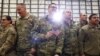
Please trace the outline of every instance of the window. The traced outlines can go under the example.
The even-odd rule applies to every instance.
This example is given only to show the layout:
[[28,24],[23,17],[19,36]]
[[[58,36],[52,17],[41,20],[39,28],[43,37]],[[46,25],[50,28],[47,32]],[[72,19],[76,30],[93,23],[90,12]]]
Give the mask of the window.
[[[98,0],[91,0],[93,1],[89,0],[79,0],[81,1],[77,0],[0,0],[0,14],[5,15],[9,15],[13,17],[17,17],[18,15],[16,12],[16,3],[25,3],[27,8],[28,12],[32,13],[32,14],[37,16],[38,17],[42,17],[46,14],[48,10],[47,9],[49,4],[52,3],[56,3],[58,6],[59,10],[63,11],[63,10],[67,9],[71,9],[72,11],[72,19],[76,21],[80,20],[79,19],[79,13],[83,13],[81,12],[88,14],[86,15],[90,15],[92,13],[98,13],[100,16],[100,10],[99,12],[100,8],[100,1]],[[3,1],[3,6],[2,4]]]

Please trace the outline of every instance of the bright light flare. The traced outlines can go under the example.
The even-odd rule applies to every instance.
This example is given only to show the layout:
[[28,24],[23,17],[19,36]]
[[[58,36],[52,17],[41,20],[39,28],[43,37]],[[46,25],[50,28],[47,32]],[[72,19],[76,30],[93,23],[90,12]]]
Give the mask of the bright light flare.
[[56,23],[62,23],[63,16],[61,11],[57,12],[55,12],[53,16],[52,21]]

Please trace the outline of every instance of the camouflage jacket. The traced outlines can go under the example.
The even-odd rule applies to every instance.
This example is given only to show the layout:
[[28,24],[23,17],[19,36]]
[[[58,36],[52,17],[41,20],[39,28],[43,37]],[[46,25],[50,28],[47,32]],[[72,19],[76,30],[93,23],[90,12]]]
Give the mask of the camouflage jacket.
[[[41,30],[39,28],[40,31],[39,32],[45,35],[47,35],[45,34],[49,31],[56,30],[54,31],[59,30],[61,31],[61,34],[58,36],[53,35],[52,37],[46,38],[44,37],[46,36],[44,36],[39,37],[38,35],[37,40],[36,38],[34,43],[37,44],[35,43],[39,44],[35,47],[39,47],[37,48],[38,50],[37,49],[38,54],[37,52],[38,56],[41,56],[41,52],[42,54],[43,52],[44,56],[50,56],[56,53],[62,53],[63,41],[63,34],[61,26],[59,24],[57,25],[53,24],[49,22],[47,21],[49,20],[43,19],[39,20],[42,21],[42,25]],[[58,28],[58,26],[59,26],[59,27]],[[55,28],[55,29],[54,30],[54,28]],[[40,40],[40,38],[41,38],[41,39]]]
[[14,54],[15,53],[11,54],[14,49],[13,49],[16,39],[16,33],[15,28],[11,25],[10,25],[7,27],[2,29],[2,31],[0,31],[0,56],[9,56],[10,54],[10,56]]
[[39,21],[38,18],[32,15],[28,14],[27,16],[23,18],[18,18],[20,19],[16,21],[16,25],[17,35],[18,33],[17,38],[18,36],[17,41],[17,51],[25,51],[29,49],[30,47],[31,49],[31,43],[30,42],[31,36],[31,32],[34,31],[34,36],[36,32],[36,34],[37,34],[36,30],[39,25]]
[[72,54],[78,53],[78,37],[77,39],[78,35],[78,28],[74,23],[72,20],[69,24],[66,22],[62,25],[64,25],[64,44],[63,53]]
[[85,20],[81,20],[80,23],[80,27],[81,27],[88,24],[88,21]]

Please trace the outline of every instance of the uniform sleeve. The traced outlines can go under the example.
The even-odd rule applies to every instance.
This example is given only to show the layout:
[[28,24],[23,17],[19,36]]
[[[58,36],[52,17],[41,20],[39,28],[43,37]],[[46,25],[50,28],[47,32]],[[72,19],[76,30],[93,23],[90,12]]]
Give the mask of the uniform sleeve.
[[33,27],[31,31],[31,45],[32,43],[31,47],[32,47],[36,46],[34,45],[34,41],[36,41],[40,40],[40,39],[45,37],[45,33],[42,31],[44,31],[43,28],[42,23],[38,18],[34,16],[32,21]]
[[65,30],[61,29],[61,34],[59,35],[57,41],[58,39],[57,43],[58,41],[57,45],[56,52],[57,53],[61,54],[62,52],[63,45],[64,41],[64,31]]
[[16,40],[16,32],[13,30],[11,30],[6,33],[8,33],[6,41],[4,43],[0,48],[0,54],[3,55],[9,50],[12,48]]
[[58,41],[57,48],[56,49],[56,53],[60,53],[61,55],[62,51],[63,45],[63,40],[64,40],[63,36],[61,36]]
[[32,29],[33,34],[34,32],[34,37],[36,34],[37,37],[44,38],[45,36],[44,26],[44,22],[39,19],[36,17],[35,16],[33,21],[34,27]]
[[85,33],[83,29],[80,29],[79,32],[79,49],[80,55],[84,54],[84,38],[85,40],[84,36],[85,38]]

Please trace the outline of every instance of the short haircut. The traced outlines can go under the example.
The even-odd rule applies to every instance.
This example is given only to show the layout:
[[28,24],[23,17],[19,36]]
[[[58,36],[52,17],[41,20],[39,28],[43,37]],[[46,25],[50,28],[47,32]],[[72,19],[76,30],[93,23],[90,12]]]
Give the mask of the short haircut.
[[12,24],[12,20],[11,16],[5,15],[2,17],[7,17],[5,18],[9,21],[11,21],[10,24]]
[[89,20],[90,20],[93,18],[91,17],[98,14],[92,14],[89,16]]
[[56,5],[56,3],[52,3],[51,4],[50,3],[48,7],[49,9],[51,5]]
[[23,3],[19,3],[16,5],[20,5],[26,8],[26,5]]
[[80,13],[80,16],[86,16],[86,13]]

